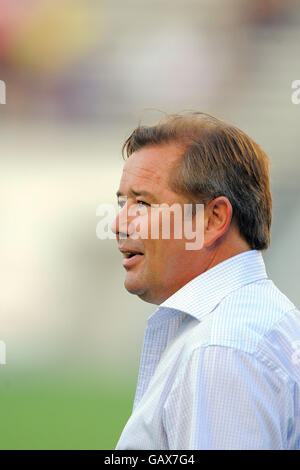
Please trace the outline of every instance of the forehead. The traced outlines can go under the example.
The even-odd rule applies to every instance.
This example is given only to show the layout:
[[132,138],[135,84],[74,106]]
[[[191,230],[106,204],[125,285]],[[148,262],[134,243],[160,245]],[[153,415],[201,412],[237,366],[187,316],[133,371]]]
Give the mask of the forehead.
[[120,190],[124,186],[123,190],[127,190],[132,186],[139,186],[139,189],[152,189],[153,193],[154,188],[162,190],[168,188],[168,179],[171,169],[173,169],[176,164],[180,162],[182,151],[178,145],[172,144],[169,145],[145,147],[138,151],[133,153],[128,159],[124,165],[123,172],[120,184]]

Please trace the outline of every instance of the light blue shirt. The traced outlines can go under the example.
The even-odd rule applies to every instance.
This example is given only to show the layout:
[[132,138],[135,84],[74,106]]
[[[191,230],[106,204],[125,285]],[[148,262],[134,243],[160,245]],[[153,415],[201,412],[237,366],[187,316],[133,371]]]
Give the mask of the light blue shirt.
[[149,319],[145,335],[137,387],[132,414],[127,423],[115,449],[185,450],[208,449],[300,449],[300,314],[288,298],[268,279],[261,253],[252,249],[228,259],[193,279],[161,304]]

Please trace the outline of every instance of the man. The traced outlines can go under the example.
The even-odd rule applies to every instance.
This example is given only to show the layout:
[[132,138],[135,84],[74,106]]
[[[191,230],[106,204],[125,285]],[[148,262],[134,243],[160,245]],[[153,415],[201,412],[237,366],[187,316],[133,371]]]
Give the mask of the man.
[[[122,433],[115,449],[300,449],[300,317],[295,307],[267,277],[261,251],[269,247],[272,203],[269,186],[269,164],[267,156],[255,142],[239,129],[203,112],[169,116],[154,126],[136,128],[122,147],[127,156],[118,192],[120,211],[112,227],[124,257],[123,264],[126,271],[125,288],[145,301],[158,305],[157,310],[150,316],[145,336],[133,412]],[[204,204],[202,224],[203,242],[199,250],[187,249],[185,236],[176,239],[173,227],[169,238],[149,236],[153,213],[163,204],[184,206],[192,203],[193,210],[190,216],[194,224],[198,213],[196,204]],[[139,220],[139,237],[134,222],[136,213],[129,210],[137,206],[144,210]]]

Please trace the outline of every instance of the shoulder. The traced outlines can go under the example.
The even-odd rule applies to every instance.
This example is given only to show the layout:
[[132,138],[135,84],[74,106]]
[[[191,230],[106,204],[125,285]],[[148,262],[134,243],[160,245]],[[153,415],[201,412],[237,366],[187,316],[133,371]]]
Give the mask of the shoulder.
[[187,358],[195,350],[213,346],[217,349],[227,348],[256,356],[258,360],[264,362],[268,365],[273,367],[275,363],[284,362],[284,350],[289,352],[289,361],[296,346],[300,352],[300,314],[294,305],[274,284],[271,280],[266,279],[245,286],[235,291],[225,298],[198,324],[191,330],[185,350]]
[[282,321],[288,316],[293,316],[296,309],[294,305],[274,284],[271,280],[266,279],[245,286],[234,292],[223,300],[212,313],[212,319],[209,343],[236,347],[246,352],[252,352],[256,350],[260,341]]

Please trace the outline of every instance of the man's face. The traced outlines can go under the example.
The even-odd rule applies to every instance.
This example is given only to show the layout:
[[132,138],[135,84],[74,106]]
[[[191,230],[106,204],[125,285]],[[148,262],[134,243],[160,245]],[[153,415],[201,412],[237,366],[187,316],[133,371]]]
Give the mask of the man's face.
[[[126,259],[124,254],[123,265],[126,270],[125,287],[129,292],[137,295],[142,299],[150,303],[159,304],[175,292],[190,280],[200,273],[199,258],[193,250],[186,250],[186,238],[174,239],[173,234],[174,230],[171,222],[170,239],[163,239],[160,231],[158,239],[151,238],[151,228],[150,209],[154,211],[159,209],[151,208],[151,204],[167,204],[171,206],[175,203],[182,205],[188,202],[187,198],[174,192],[169,188],[168,181],[169,174],[174,165],[180,162],[182,151],[174,144],[146,147],[132,154],[126,162],[124,166],[118,193],[120,211],[111,229],[116,233],[119,248],[123,251],[128,251],[132,250],[141,254]],[[136,205],[142,206],[145,215],[141,217],[141,223],[139,227],[139,234],[143,231],[142,224],[149,238],[134,239],[130,224],[135,217],[128,215],[131,206]]]

